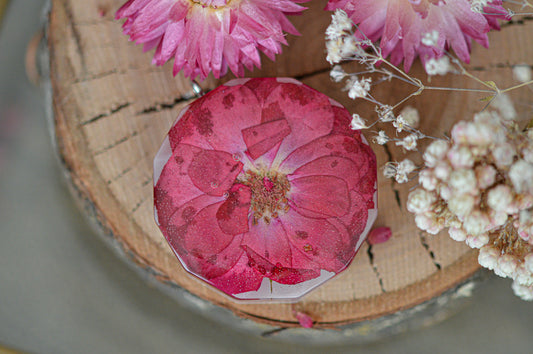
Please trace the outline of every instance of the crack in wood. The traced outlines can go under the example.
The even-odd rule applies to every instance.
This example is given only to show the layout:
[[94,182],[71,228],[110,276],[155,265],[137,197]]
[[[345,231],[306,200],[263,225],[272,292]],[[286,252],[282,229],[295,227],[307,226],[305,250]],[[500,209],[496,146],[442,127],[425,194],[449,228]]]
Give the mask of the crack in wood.
[[184,96],[176,97],[173,101],[169,102],[166,102],[156,103],[153,105],[144,109],[141,111],[136,113],[137,116],[151,113],[160,112],[166,110],[172,109],[177,105],[181,103],[186,102],[196,97],[194,93],[189,94],[191,95],[187,94],[183,95]]
[[383,280],[376,265],[374,263],[374,256],[372,252],[372,245],[368,244],[367,254],[369,258],[370,264],[378,280],[382,293],[386,293],[386,291],[384,287]]
[[62,1],[65,12],[67,16],[67,23],[71,31],[74,38],[75,47],[80,59],[83,70],[85,70],[86,65],[85,60],[85,55],[83,49],[80,32],[79,32],[74,23],[74,18],[72,9],[69,1]]
[[439,262],[437,262],[434,252],[431,250],[426,238],[426,237],[423,231],[419,232],[419,238],[422,245],[426,250],[429,254],[430,258],[431,258],[433,263],[438,270],[440,270],[443,268],[442,267]]
[[136,204],[132,210],[130,211],[130,215],[134,214],[140,207],[143,203],[152,198],[152,196],[150,193],[148,196],[144,198]]
[[118,180],[128,173],[129,172],[133,170],[133,166],[130,166],[125,169],[116,176],[111,179],[108,180],[107,183],[109,185],[114,182]]
[[93,123],[105,117],[111,116],[112,115],[116,113],[125,108],[129,107],[132,104],[129,102],[117,106],[115,109],[110,110],[109,112],[100,114],[88,120],[81,123],[80,122],[80,126],[85,126],[89,124]]
[[93,152],[93,156],[95,157],[107,152],[112,149],[134,137],[139,135],[139,132],[135,131],[134,132],[127,136],[107,146],[100,150]]
[[497,64],[491,64],[487,67],[480,66],[476,66],[470,67],[471,72],[472,71],[487,71],[491,69],[500,69],[507,68],[512,69],[516,67],[517,66],[519,66],[524,67],[522,66],[528,67],[533,70],[533,65],[525,64],[526,63],[520,64],[499,63],[495,63]]

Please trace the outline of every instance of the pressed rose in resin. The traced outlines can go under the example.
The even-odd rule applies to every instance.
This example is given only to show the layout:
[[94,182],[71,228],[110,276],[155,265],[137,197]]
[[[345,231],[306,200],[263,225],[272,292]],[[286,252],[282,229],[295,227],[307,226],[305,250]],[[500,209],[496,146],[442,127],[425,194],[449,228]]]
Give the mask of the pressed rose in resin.
[[154,192],[156,220],[168,242],[185,268],[191,273],[231,296],[241,299],[293,299],[299,297],[346,268],[362,243],[376,216],[376,165],[375,156],[360,133],[349,128],[351,117],[348,111],[335,101],[293,79],[262,78],[234,80],[210,92],[183,109],[154,160]]

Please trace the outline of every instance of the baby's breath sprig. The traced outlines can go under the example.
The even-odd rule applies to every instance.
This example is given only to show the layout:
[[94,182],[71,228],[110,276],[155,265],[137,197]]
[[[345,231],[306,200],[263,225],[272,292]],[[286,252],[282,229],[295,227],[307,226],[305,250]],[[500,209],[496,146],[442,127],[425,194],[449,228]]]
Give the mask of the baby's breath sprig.
[[[395,128],[396,136],[390,136],[383,130],[378,130],[372,140],[381,145],[392,143],[406,151],[416,151],[420,139],[434,139],[423,153],[423,166],[417,166],[409,159],[387,162],[383,168],[383,175],[400,183],[406,183],[418,177],[418,187],[409,194],[406,208],[415,215],[416,226],[433,235],[447,228],[451,238],[465,243],[470,247],[480,249],[479,263],[499,275],[512,278],[514,294],[525,300],[533,300],[533,127],[525,131],[519,129],[515,121],[517,114],[507,93],[513,90],[525,87],[532,89],[531,67],[525,64],[513,66],[513,76],[518,83],[510,87],[500,88],[497,83],[483,80],[469,72],[458,59],[449,53],[426,61],[424,66],[428,76],[451,74],[462,75],[479,84],[480,88],[443,87],[427,85],[417,78],[411,76],[384,58],[379,47],[367,38],[342,10],[336,10],[327,33],[328,62],[335,64],[345,61],[358,61],[365,69],[354,73],[346,73],[340,65],[334,65],[330,76],[336,83],[345,80],[348,96],[353,99],[362,99],[374,104],[377,119],[369,123],[357,114],[352,115],[351,129],[370,129],[379,123],[390,124]],[[394,113],[400,106],[427,90],[442,91],[476,92],[485,95],[487,104],[470,122],[462,121],[453,126],[450,138],[442,139],[424,135],[418,128],[420,118],[416,110],[408,105],[398,114]],[[413,86],[414,90],[392,105],[379,101],[371,93],[373,86],[396,79]],[[439,42],[439,32],[432,31],[423,35],[421,41],[424,46],[431,47]],[[472,11],[484,11],[491,6],[492,1],[472,0]],[[529,1],[506,1],[524,8],[533,8]],[[509,18],[518,13],[509,10]]]

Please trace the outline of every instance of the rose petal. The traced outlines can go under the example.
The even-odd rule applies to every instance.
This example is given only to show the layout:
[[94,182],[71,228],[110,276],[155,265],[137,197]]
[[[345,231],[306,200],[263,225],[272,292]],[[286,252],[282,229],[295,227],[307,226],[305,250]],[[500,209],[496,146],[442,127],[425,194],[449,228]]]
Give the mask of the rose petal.
[[263,257],[247,246],[243,246],[244,250],[249,258],[248,264],[264,276],[277,282],[283,284],[295,284],[318,277],[321,272],[317,269],[297,269],[283,266],[280,264],[273,264]]
[[289,200],[295,207],[305,209],[315,213],[319,213],[327,217],[335,216],[338,217],[346,215],[350,207],[350,201],[349,192],[345,181],[337,177],[318,175],[310,176],[293,179],[291,182],[291,188]]
[[250,127],[242,130],[242,135],[247,148],[247,152],[254,160],[266,153],[281,142],[286,137],[291,133],[291,130],[286,119],[277,120]]
[[241,184],[236,184],[229,190],[229,195],[225,202],[220,207],[217,212],[216,217],[219,225],[222,231],[228,234],[234,235],[248,232],[249,228],[248,224],[249,220],[248,216],[251,202],[251,192],[250,188]]
[[283,266],[290,267],[292,266],[292,259],[291,248],[285,231],[278,219],[274,219],[267,225],[263,220],[259,220],[257,224],[252,226],[247,234],[243,237],[243,244],[254,250],[254,252],[260,255],[273,264],[282,264]]
[[[197,188],[192,182],[188,174],[188,169],[195,154],[201,151],[201,149],[188,145],[183,144],[176,146],[170,158],[165,165],[154,189],[154,200],[158,213],[160,222],[164,225],[166,219],[165,214],[168,217],[178,208],[185,203],[201,195],[202,191]],[[163,199],[163,193],[165,196]]]
[[239,245],[243,236],[237,237],[224,233],[211,219],[223,202],[216,197],[203,195],[185,204],[175,211],[167,225],[162,228],[164,235],[176,253],[183,261],[188,269],[203,277],[208,278],[222,275],[230,269],[237,261],[240,256]]
[[336,273],[345,268],[350,259],[346,259],[345,254],[354,253],[353,248],[349,247],[353,244],[353,239],[342,225],[335,226],[326,219],[312,219],[303,216],[291,208],[286,214],[279,217],[293,246],[319,265],[323,269]]
[[278,119],[281,117],[286,118],[293,134],[286,137],[280,147],[276,159],[279,163],[296,148],[305,144],[317,138],[330,133],[333,126],[333,113],[329,99],[325,96],[317,91],[305,86],[289,83],[277,87],[273,90],[265,101],[264,107],[269,107],[273,111],[280,112],[269,116],[264,114],[262,120]]
[[237,263],[234,264],[228,272],[218,277],[212,278],[208,281],[215,287],[227,294],[237,294],[252,291],[257,291],[260,287],[263,279],[263,275],[253,268],[249,266],[249,258],[242,248],[237,247],[242,253],[242,254]]
[[338,156],[325,156],[316,159],[300,167],[290,175],[288,177],[290,181],[297,178],[308,176],[318,175],[331,176],[343,179],[347,183],[348,189],[352,189],[356,184],[360,182],[359,174],[357,172],[357,165],[352,160]]
[[298,168],[305,164],[324,156],[340,156],[352,160],[356,165],[360,175],[365,174],[367,169],[368,161],[375,158],[369,148],[365,148],[366,145],[359,139],[343,135],[329,135],[329,136],[318,138],[292,152],[281,164],[279,168],[282,172],[289,174],[294,172]]
[[195,155],[188,169],[189,176],[193,184],[202,191],[207,194],[217,196],[222,196],[234,183],[237,176],[241,171],[243,167],[243,163],[235,161],[232,154],[223,151],[209,150],[203,150],[195,154]]

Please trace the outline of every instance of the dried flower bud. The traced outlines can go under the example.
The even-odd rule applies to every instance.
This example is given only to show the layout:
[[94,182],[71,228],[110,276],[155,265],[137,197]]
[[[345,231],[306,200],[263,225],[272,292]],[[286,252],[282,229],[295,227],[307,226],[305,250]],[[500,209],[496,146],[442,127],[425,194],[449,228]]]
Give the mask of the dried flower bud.
[[455,193],[463,194],[464,193],[475,193],[477,189],[476,188],[476,184],[477,182],[475,174],[473,170],[465,169],[454,170],[450,175],[448,183]]
[[431,170],[426,169],[426,170],[421,171],[419,174],[419,182],[425,190],[431,191],[435,190],[438,182],[437,178],[435,176]]
[[532,75],[531,68],[526,64],[521,64],[513,67],[513,77],[518,81],[522,83],[524,83],[528,82],[532,80]]
[[527,270],[533,273],[533,253],[531,253],[526,256],[525,256],[524,260],[524,264]]
[[359,130],[368,128],[367,127],[365,121],[361,118],[359,114],[354,114],[353,113],[352,118],[350,125],[350,128],[354,130]]
[[443,159],[447,152],[449,148],[449,146],[447,142],[443,140],[436,140],[428,146],[426,150],[423,155],[426,166],[431,167],[435,167],[436,164]]
[[486,245],[482,247],[481,247],[479,252],[478,261],[480,265],[491,270],[493,270],[497,265],[499,257],[501,252],[496,248],[490,245]]
[[495,273],[500,276],[503,277],[512,277],[518,265],[518,263],[515,257],[509,254],[505,254],[499,257],[497,266],[495,268]]
[[445,161],[441,161],[435,166],[434,171],[435,177],[443,181],[445,181],[448,179],[452,169],[450,165]]
[[454,227],[452,227],[448,229],[448,232],[451,238],[456,241],[461,242],[465,241],[467,236],[467,235],[463,229]]
[[515,281],[512,285],[512,288],[516,296],[520,297],[523,300],[528,301],[532,301],[533,299],[533,286],[524,286]]
[[508,166],[512,164],[515,156],[516,156],[516,152],[514,148],[511,144],[507,143],[502,143],[494,148],[492,151],[492,155],[497,166],[501,168]]
[[517,193],[529,191],[533,192],[533,165],[523,160],[519,160],[510,167],[509,173],[509,177]]
[[490,189],[487,195],[487,203],[489,207],[496,211],[504,211],[508,210],[513,200],[513,196],[511,188],[506,185],[499,185],[491,189]]
[[436,217],[435,219],[435,214],[431,213],[426,213],[424,214],[417,214],[415,217],[415,222],[418,228],[422,229],[431,234],[436,234],[442,230],[443,226],[438,223]]
[[478,249],[486,245],[489,241],[489,236],[485,233],[477,235],[467,235],[466,239],[466,243],[469,247]]
[[400,113],[404,120],[407,125],[414,128],[418,128],[420,120],[420,118],[419,113],[417,109],[411,106],[405,106]]
[[475,172],[477,179],[478,187],[481,189],[485,189],[495,183],[496,171],[494,167],[490,165],[480,165],[475,168]]
[[532,286],[533,284],[533,275],[526,267],[523,263],[519,264],[515,271],[514,276],[515,281],[524,286]]
[[471,152],[469,148],[465,146],[454,146],[448,151],[447,156],[451,164],[455,168],[467,168],[472,167],[474,163],[474,159]]
[[448,206],[449,210],[455,214],[459,219],[463,220],[473,210],[475,203],[475,199],[472,195],[466,194],[453,194],[448,200]]
[[469,214],[465,219],[463,223],[464,228],[467,233],[474,235],[478,235],[485,232],[490,223],[490,221],[486,214],[479,210],[475,210]]
[[423,213],[432,209],[432,207],[436,200],[436,197],[434,193],[425,190],[420,188],[417,188],[409,194],[407,202],[407,208],[410,212],[418,214]]

